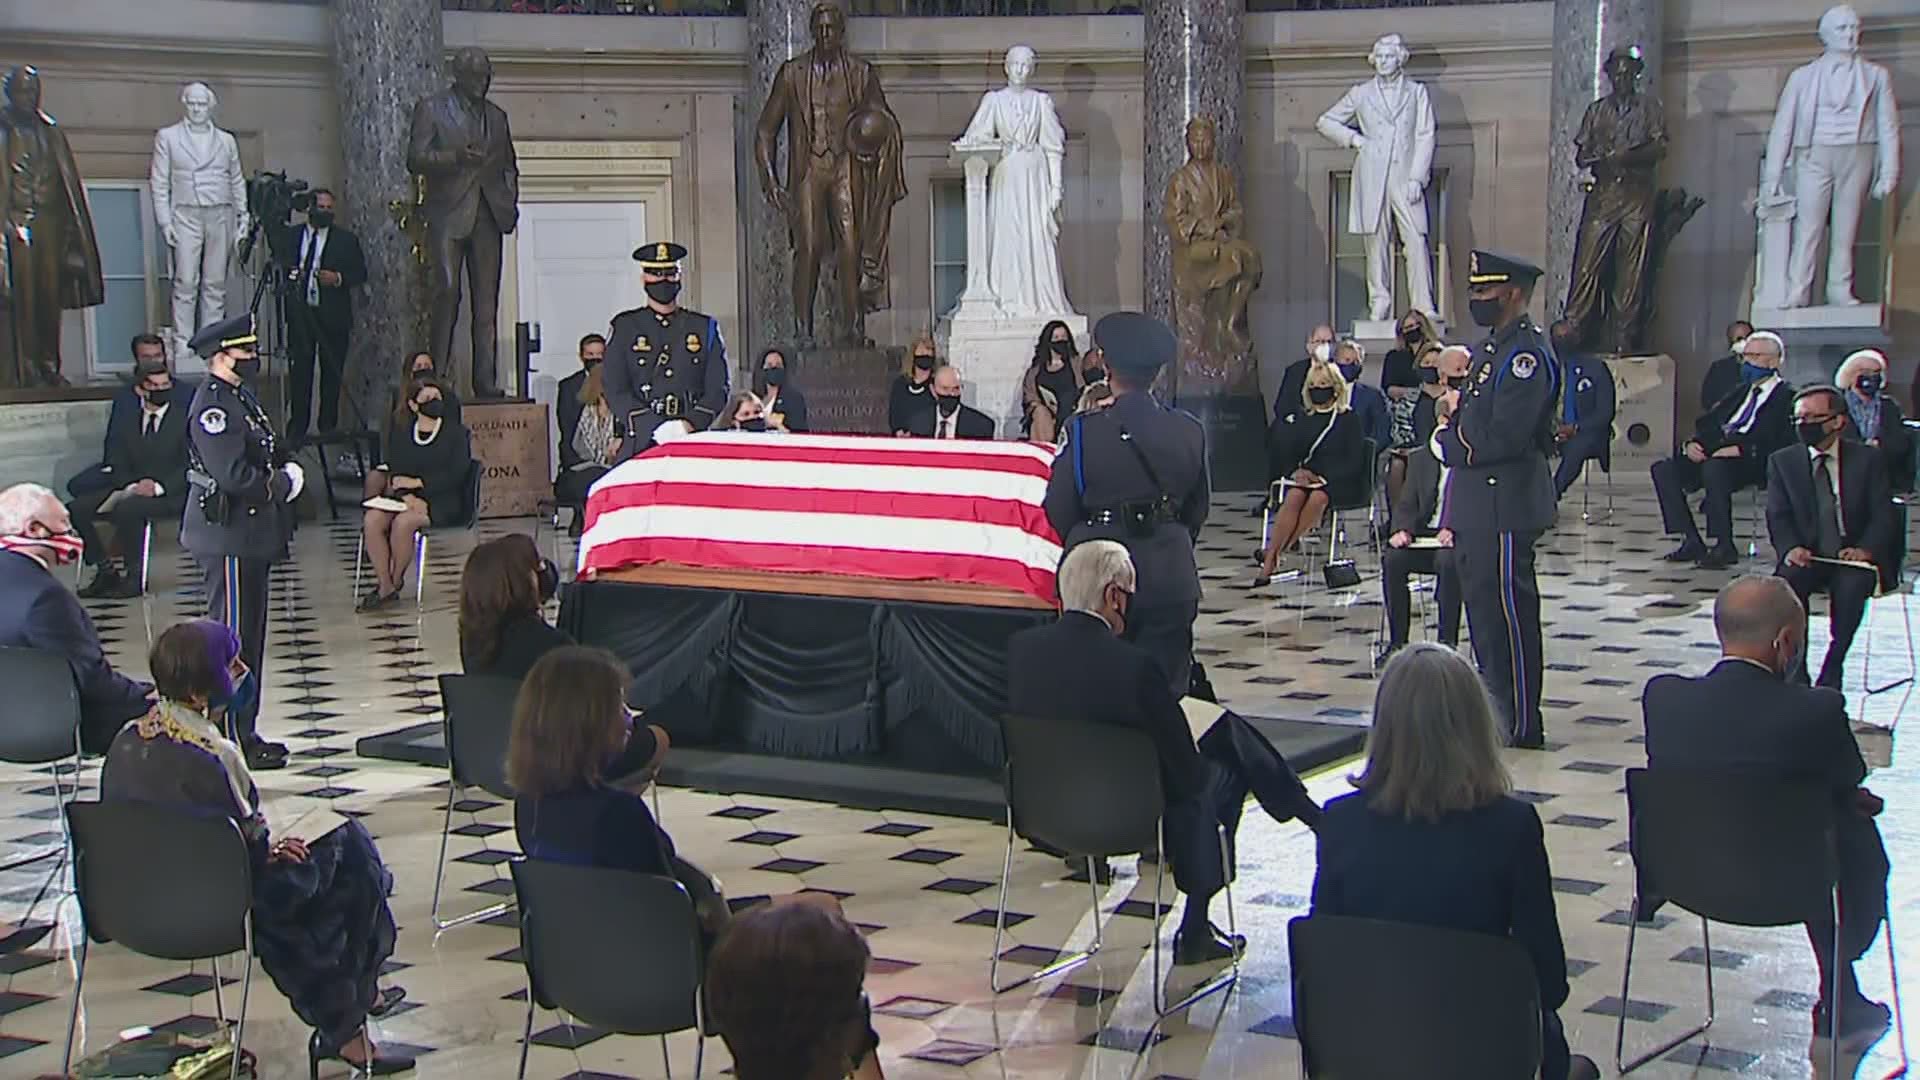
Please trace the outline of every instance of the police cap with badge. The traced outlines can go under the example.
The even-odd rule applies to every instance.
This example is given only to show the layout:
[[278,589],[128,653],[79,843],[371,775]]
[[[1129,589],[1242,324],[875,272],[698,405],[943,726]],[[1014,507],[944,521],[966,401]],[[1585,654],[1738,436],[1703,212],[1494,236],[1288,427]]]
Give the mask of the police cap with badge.
[[188,342],[188,348],[204,359],[210,358],[218,352],[245,347],[250,352],[258,341],[253,315],[249,312],[210,325],[198,331]]
[[[1161,320],[1137,311],[1116,311],[1100,318],[1093,328],[1094,342],[1102,351],[1110,370],[1128,381],[1144,387],[1177,355],[1178,343],[1173,331]],[[1085,521],[1092,525],[1122,525],[1129,535],[1140,536],[1152,533],[1157,525],[1178,520],[1173,500],[1144,449],[1123,424],[1118,434],[1160,494],[1152,500],[1090,510]],[[1079,439],[1070,436],[1069,442],[1074,444],[1076,473],[1083,469]],[[1076,418],[1076,429],[1085,416]]]
[[632,258],[640,263],[642,270],[660,275],[679,272],[679,261],[685,258],[688,252],[684,246],[669,242],[656,242],[644,245],[633,251]]
[[[1544,269],[1523,259],[1483,250],[1473,250],[1470,254],[1469,287],[1505,284],[1512,284],[1531,292],[1538,279],[1544,275]],[[1532,377],[1539,365],[1539,356],[1536,352],[1522,351],[1514,355],[1510,368],[1515,377],[1525,379]]]

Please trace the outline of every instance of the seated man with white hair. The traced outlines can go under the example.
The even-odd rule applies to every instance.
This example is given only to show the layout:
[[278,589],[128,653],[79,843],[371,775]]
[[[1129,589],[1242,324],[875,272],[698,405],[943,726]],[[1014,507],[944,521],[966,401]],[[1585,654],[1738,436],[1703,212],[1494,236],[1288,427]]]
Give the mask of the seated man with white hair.
[[1244,947],[1244,937],[1224,935],[1207,920],[1210,901],[1232,876],[1231,865],[1223,866],[1215,829],[1226,828],[1230,847],[1248,790],[1278,822],[1297,817],[1312,827],[1321,814],[1283,758],[1247,721],[1227,711],[1195,742],[1180,703],[1174,699],[1164,673],[1149,653],[1120,637],[1137,581],[1128,549],[1112,540],[1089,540],[1072,548],[1057,576],[1064,614],[1057,622],[1017,633],[1009,640],[1008,691],[1010,715],[1034,722],[1067,717],[1131,728],[1148,735],[1157,750],[1166,806],[1163,837],[1177,887],[1189,896],[1175,943],[1175,963],[1186,964],[1223,959]]
[[1869,348],[1852,352],[1840,366],[1835,377],[1835,385],[1844,391],[1844,402],[1849,419],[1842,436],[1880,449],[1893,492],[1905,492],[1915,490],[1914,434],[1906,427],[1904,414],[1896,398],[1887,391],[1887,360],[1881,351]]
[[910,435],[940,439],[993,439],[995,435],[995,422],[984,413],[962,402],[963,385],[960,371],[950,364],[937,368],[931,382],[931,402],[934,407],[916,412],[909,421],[907,430]]
[[52,491],[38,484],[17,484],[0,493],[0,646],[37,648],[64,658],[70,667],[80,699],[80,743],[87,753],[104,753],[122,725],[148,712],[151,686],[117,674],[106,660],[95,628],[77,598],[52,572],[54,566],[69,566],[80,558],[85,543],[72,528],[70,515]]

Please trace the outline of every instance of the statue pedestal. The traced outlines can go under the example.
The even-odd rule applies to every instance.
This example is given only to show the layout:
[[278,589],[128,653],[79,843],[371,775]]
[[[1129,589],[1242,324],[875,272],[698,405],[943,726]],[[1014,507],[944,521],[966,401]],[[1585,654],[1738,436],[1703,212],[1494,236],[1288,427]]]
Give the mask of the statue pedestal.
[[1042,316],[1007,316],[990,306],[986,313],[968,312],[963,304],[941,320],[934,336],[941,355],[963,374],[965,402],[994,420],[999,438],[1020,438],[1022,416],[1021,385],[1043,326],[1055,319],[1065,322],[1081,347],[1090,347],[1087,317],[1071,313]]
[[1161,376],[1162,400],[1194,415],[1206,431],[1211,481],[1217,491],[1261,490],[1266,484],[1265,409],[1257,384],[1257,358],[1253,350],[1223,351],[1210,343],[1201,298],[1183,293],[1174,298],[1174,325],[1180,347],[1173,367]]
[[891,382],[902,369],[902,350],[897,348],[819,347],[800,350],[793,356],[796,377],[806,396],[810,425],[816,432],[887,435],[887,408]]
[[991,167],[1002,156],[998,143],[956,144],[952,146],[949,161],[962,166],[964,173],[965,208],[967,223],[966,245],[967,267],[966,283],[955,307],[946,318],[984,321],[999,317],[1000,310],[989,284],[990,224],[988,217],[988,177]]
[[1611,356],[1603,358],[1615,381],[1616,405],[1612,451],[1612,471],[1618,476],[1643,476],[1654,462],[1671,456],[1677,443],[1675,412],[1675,363],[1669,355],[1658,354],[1635,356]]

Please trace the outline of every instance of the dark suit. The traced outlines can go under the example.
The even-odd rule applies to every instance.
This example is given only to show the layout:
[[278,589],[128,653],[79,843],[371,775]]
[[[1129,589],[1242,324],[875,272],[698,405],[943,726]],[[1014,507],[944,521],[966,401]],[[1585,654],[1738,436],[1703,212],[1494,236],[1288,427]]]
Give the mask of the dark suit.
[[[312,256],[311,227],[294,228],[287,248],[297,260],[286,306],[289,354],[289,438],[304,438],[312,412],[311,402],[316,354],[319,362],[319,431],[337,431],[340,391],[353,319],[352,291],[367,280],[367,269],[361,245],[353,233],[335,224],[326,231],[326,240],[316,261]],[[308,276],[327,269],[341,275],[338,286],[320,285],[317,291],[317,305],[308,305]]]
[[1270,412],[1270,427],[1288,415],[1303,410],[1305,406],[1303,395],[1306,376],[1312,364],[1311,358],[1304,357],[1288,365],[1283,371],[1280,385],[1275,394]]
[[[1610,472],[1611,462],[1612,425],[1616,414],[1616,388],[1613,375],[1603,359],[1585,353],[1563,358],[1564,372],[1563,407],[1567,396],[1572,397],[1574,434],[1559,444],[1560,461],[1554,477],[1556,498],[1563,495],[1579,477],[1587,460],[1597,460],[1602,470]],[[1561,423],[1569,423],[1564,407],[1558,418]]]
[[[777,400],[768,403],[768,413],[782,416],[785,430],[794,433],[805,433],[811,430],[806,399],[802,391],[790,383],[779,388]],[[769,388],[762,386],[755,391],[763,397],[769,392]],[[989,421],[988,438],[991,438],[991,422]]]
[[[1209,511],[1210,486],[1204,430],[1191,415],[1162,407],[1147,391],[1122,393],[1109,408],[1071,418],[1066,425],[1067,440],[1054,465],[1043,504],[1046,515],[1068,550],[1089,539],[1111,539],[1126,545],[1136,569],[1137,590],[1128,610],[1127,638],[1152,654],[1164,673],[1170,692],[1178,697],[1189,686],[1192,672],[1192,627],[1198,608],[1200,589],[1194,546]],[[1145,530],[1134,533],[1123,515],[1127,507],[1161,503]]]
[[[988,416],[973,407],[962,404],[954,421],[954,437],[958,439],[991,440],[995,435],[995,424]],[[935,437],[940,418],[938,408],[934,407],[917,411],[909,418],[907,429],[910,435],[921,437]]]
[[[1728,657],[1701,678],[1662,673],[1649,681],[1642,695],[1648,767],[1723,771],[1821,784],[1832,791],[1838,819],[1837,844],[1843,924],[1841,948],[1848,961],[1857,960],[1869,947],[1887,910],[1888,858],[1876,823],[1853,808],[1855,793],[1867,771],[1852,733],[1844,696],[1838,690],[1792,684],[1756,664]],[[1825,924],[1809,924],[1808,930],[1820,968],[1823,1001],[1832,983],[1828,966],[1833,930]],[[1842,988],[1852,985],[1850,962]]]
[[1727,395],[1743,386],[1741,371],[1742,357],[1729,351],[1720,355],[1710,363],[1702,381],[1699,400],[1703,406],[1718,402]]
[[[186,501],[188,453],[188,405],[177,400],[169,405],[152,435],[146,434],[144,412],[116,434],[106,460],[106,473],[110,478],[109,489],[78,497],[67,506],[75,529],[85,541],[87,563],[98,566],[112,556],[125,556],[125,542],[141,533],[147,521],[179,521]],[[141,480],[154,480],[163,490],[158,496],[122,495],[105,516],[114,529],[111,545],[99,532],[100,508],[113,493]]]
[[[1899,580],[1899,536],[1882,456],[1876,448],[1843,439],[1834,445],[1839,458],[1840,522],[1832,551],[1820,542],[1813,460],[1808,448],[1797,444],[1777,451],[1769,460],[1766,516],[1770,540],[1778,558],[1776,573],[1789,583],[1805,605],[1813,592],[1825,591],[1829,594],[1831,642],[1819,676],[1819,685],[1839,689],[1846,655],[1877,584],[1896,587]],[[1831,558],[1850,546],[1872,551],[1878,575],[1861,569],[1818,563],[1805,567],[1788,566],[1784,558],[1793,548],[1805,548],[1816,555]],[[1804,683],[1808,674],[1804,655],[1796,677]]]
[[[1450,646],[1457,644],[1462,602],[1452,548],[1388,548],[1384,552],[1382,562],[1383,596],[1387,612],[1390,649],[1408,642],[1411,611],[1408,577],[1414,573],[1436,575],[1435,599],[1439,609],[1439,641]],[[1441,464],[1424,444],[1408,452],[1406,480],[1390,512],[1389,536],[1405,531],[1415,539],[1433,536],[1438,531],[1430,525],[1440,504]]]
[[[1703,464],[1690,461],[1681,450],[1650,467],[1666,533],[1680,535],[1688,545],[1704,546],[1686,499],[1687,493],[1705,488],[1704,508],[1707,531],[1725,550],[1733,547],[1732,494],[1740,489],[1765,484],[1766,461],[1772,453],[1794,441],[1792,410],[1793,387],[1778,378],[1744,431],[1728,431],[1728,426],[1738,418],[1757,383],[1741,385],[1715,402],[1697,419],[1691,439],[1698,441],[1709,456]],[[1739,457],[1714,459],[1713,452],[1726,446],[1739,446]]]
[[558,385],[555,407],[555,413],[559,430],[558,439],[559,472],[562,476],[582,459],[573,446],[573,441],[585,407],[579,398],[579,392],[585,381],[587,373],[585,368],[561,380]]
[[1533,805],[1507,795],[1474,810],[1451,812],[1433,822],[1370,809],[1366,792],[1355,792],[1329,801],[1318,829],[1317,858],[1310,915],[1367,918],[1510,937],[1530,954],[1539,986],[1543,1028],[1542,1080],[1566,1080],[1570,1050],[1556,1012],[1569,996],[1565,951],[1558,921],[1542,824]]
[[14,552],[0,552],[0,645],[37,648],[64,657],[72,671],[81,706],[80,741],[86,753],[104,753],[121,726],[146,712],[148,686],[115,673],[104,655],[95,628],[77,598],[44,566],[29,556]]
[[[424,214],[427,225],[428,264],[431,269],[429,351],[442,363],[451,363],[454,328],[458,318],[463,265],[470,284],[473,392],[483,399],[496,393],[496,322],[502,263],[502,236],[517,228],[518,175],[517,162],[506,113],[490,100],[472,104],[451,88],[419,99],[411,117],[407,163],[410,172],[426,177]],[[469,147],[478,148],[483,156],[477,164],[464,161],[461,153]]]

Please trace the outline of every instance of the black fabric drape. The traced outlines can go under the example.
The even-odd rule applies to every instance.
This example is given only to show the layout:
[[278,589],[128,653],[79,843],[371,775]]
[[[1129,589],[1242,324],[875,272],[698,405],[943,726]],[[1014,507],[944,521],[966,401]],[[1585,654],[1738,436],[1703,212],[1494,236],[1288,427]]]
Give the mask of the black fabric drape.
[[806,597],[758,595],[742,599],[742,611],[731,645],[723,711],[742,740],[752,748],[801,757],[837,757],[878,752],[881,748],[876,721],[877,698],[873,657],[874,622],[882,617],[880,608],[865,602],[838,602]]
[[704,699],[715,678],[723,672],[728,640],[735,630],[740,604],[739,596],[724,591],[669,588],[613,582],[593,582],[569,586],[563,601],[559,624],[578,641],[609,649],[628,664],[634,679],[627,699],[637,708],[652,709],[682,691]]
[[919,715],[930,719],[987,771],[997,771],[1005,760],[997,719],[1006,709],[1007,664],[1006,641],[1016,631],[1048,620],[1052,615],[996,609],[971,609],[939,605],[898,603],[888,605],[879,638],[884,713],[890,732]]

